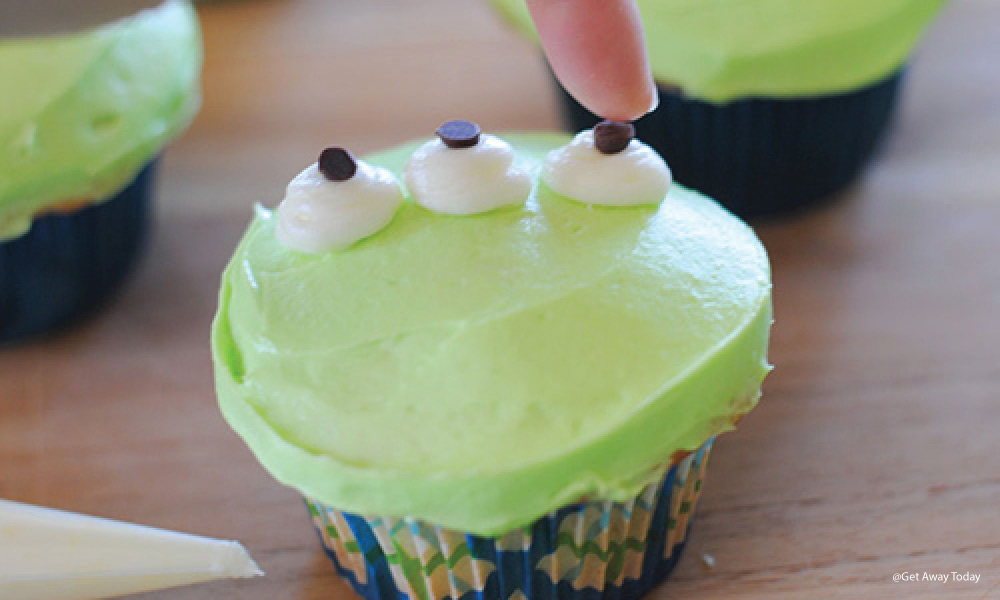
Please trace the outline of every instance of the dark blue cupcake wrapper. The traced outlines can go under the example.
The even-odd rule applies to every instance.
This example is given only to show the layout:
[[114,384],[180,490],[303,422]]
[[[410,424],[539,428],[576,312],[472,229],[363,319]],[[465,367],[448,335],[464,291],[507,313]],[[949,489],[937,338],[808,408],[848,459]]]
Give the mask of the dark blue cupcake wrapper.
[[27,233],[19,238],[0,243],[0,345],[58,329],[78,319],[96,307],[112,293],[124,279],[144,245],[147,236],[155,165],[156,159],[145,166],[127,187],[110,199],[66,214],[50,214],[36,219]]
[[493,539],[459,532],[412,519],[363,516],[344,512],[311,500],[306,501],[323,545],[338,571],[366,600],[617,600],[636,599],[667,577],[680,557],[698,499],[712,441],[667,470],[661,478],[628,503],[585,502],[560,509],[526,527]]
[[[793,213],[830,197],[856,179],[871,158],[892,117],[903,80],[902,69],[883,80],[855,91],[841,94],[788,99],[749,98],[718,105],[683,96],[675,90],[661,87],[659,108],[636,122],[637,136],[657,150],[667,160],[676,181],[711,196],[739,216],[748,217]],[[591,127],[599,120],[559,87],[567,125],[573,132]]]

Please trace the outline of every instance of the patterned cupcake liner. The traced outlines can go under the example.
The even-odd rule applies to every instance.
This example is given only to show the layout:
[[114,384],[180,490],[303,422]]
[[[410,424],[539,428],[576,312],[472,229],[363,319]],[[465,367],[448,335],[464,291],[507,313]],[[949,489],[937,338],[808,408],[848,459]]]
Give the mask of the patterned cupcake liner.
[[603,600],[637,598],[663,580],[678,561],[699,496],[712,440],[666,471],[663,477],[630,502],[586,502],[564,507],[525,527],[492,539],[455,531],[408,518],[370,517],[347,513],[306,498],[306,502],[324,548],[338,571],[367,600]]
[[[719,105],[684,96],[671,88],[660,86],[660,106],[636,123],[637,136],[657,150],[666,159],[677,181],[711,196],[737,215],[748,217],[794,213],[829,198],[855,180],[871,159],[890,122],[900,93],[905,72],[901,69],[887,78],[861,89],[841,94],[787,99],[769,98],[746,98]],[[591,127],[599,120],[559,87],[566,123],[572,132]]]
[[156,159],[145,166],[128,186],[109,200],[65,214],[50,214],[36,219],[26,235],[0,244],[0,346],[66,326],[96,307],[112,293],[124,279],[144,245],[147,234]]

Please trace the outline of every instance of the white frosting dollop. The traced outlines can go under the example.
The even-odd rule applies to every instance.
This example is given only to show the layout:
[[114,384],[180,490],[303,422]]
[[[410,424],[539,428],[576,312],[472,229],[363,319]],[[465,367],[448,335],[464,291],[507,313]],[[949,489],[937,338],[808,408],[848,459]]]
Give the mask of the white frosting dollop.
[[315,163],[306,168],[289,183],[283,200],[277,209],[276,237],[283,245],[300,252],[316,254],[345,248],[379,231],[388,224],[403,201],[403,193],[398,181],[389,170],[371,165],[359,160],[355,175],[346,181],[332,181],[323,174]]
[[427,142],[414,151],[404,169],[405,183],[415,203],[435,212],[453,215],[467,215],[485,212],[504,206],[523,204],[531,193],[532,184],[530,172],[514,163],[515,155],[513,148],[506,142],[495,136],[483,134],[476,145],[468,148],[449,148],[438,138]]
[[544,164],[542,176],[549,188],[561,195],[585,204],[624,206],[661,203],[672,181],[671,173],[664,160],[647,145],[634,138],[623,151],[613,154],[603,154],[595,147],[593,130],[586,130],[577,134],[570,143],[548,153]]

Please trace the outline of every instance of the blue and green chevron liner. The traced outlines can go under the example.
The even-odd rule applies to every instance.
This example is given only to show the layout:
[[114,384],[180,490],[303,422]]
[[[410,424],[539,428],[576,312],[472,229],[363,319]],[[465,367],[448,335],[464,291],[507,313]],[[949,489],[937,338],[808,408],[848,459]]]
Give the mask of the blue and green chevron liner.
[[367,600],[624,600],[637,598],[663,580],[671,571],[680,556],[700,492],[712,440],[667,470],[661,480],[646,487],[638,497],[624,504],[605,501],[585,502],[568,506],[539,519],[534,524],[496,538],[486,538],[447,529],[412,519],[353,515],[308,499],[306,502],[325,549],[340,574]]

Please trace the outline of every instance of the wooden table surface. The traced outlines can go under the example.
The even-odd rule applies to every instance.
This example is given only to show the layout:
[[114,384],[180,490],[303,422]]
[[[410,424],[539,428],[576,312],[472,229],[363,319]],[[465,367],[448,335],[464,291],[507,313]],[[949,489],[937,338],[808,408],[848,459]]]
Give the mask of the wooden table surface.
[[[755,225],[773,259],[776,320],[770,356],[777,368],[766,382],[762,405],[717,445],[692,540],[675,574],[650,598],[1000,598],[1000,225],[1000,7],[995,0],[953,0],[933,26],[916,56],[895,130],[863,180],[835,203],[795,220]],[[458,116],[477,120],[490,130],[556,128],[555,98],[539,55],[496,22],[483,3],[466,0],[260,1],[208,3],[201,6],[207,48],[204,109],[190,131],[170,149],[162,175],[158,226],[149,252],[126,291],[93,319],[65,334],[0,354],[0,497],[243,541],[268,573],[264,579],[203,585],[143,596],[161,600],[354,598],[322,555],[297,494],[273,482],[222,420],[215,405],[207,341],[219,275],[256,203],[276,204],[288,179],[328,144],[338,143],[363,152],[429,133],[440,121]],[[892,583],[894,572],[979,573],[980,583]]]

